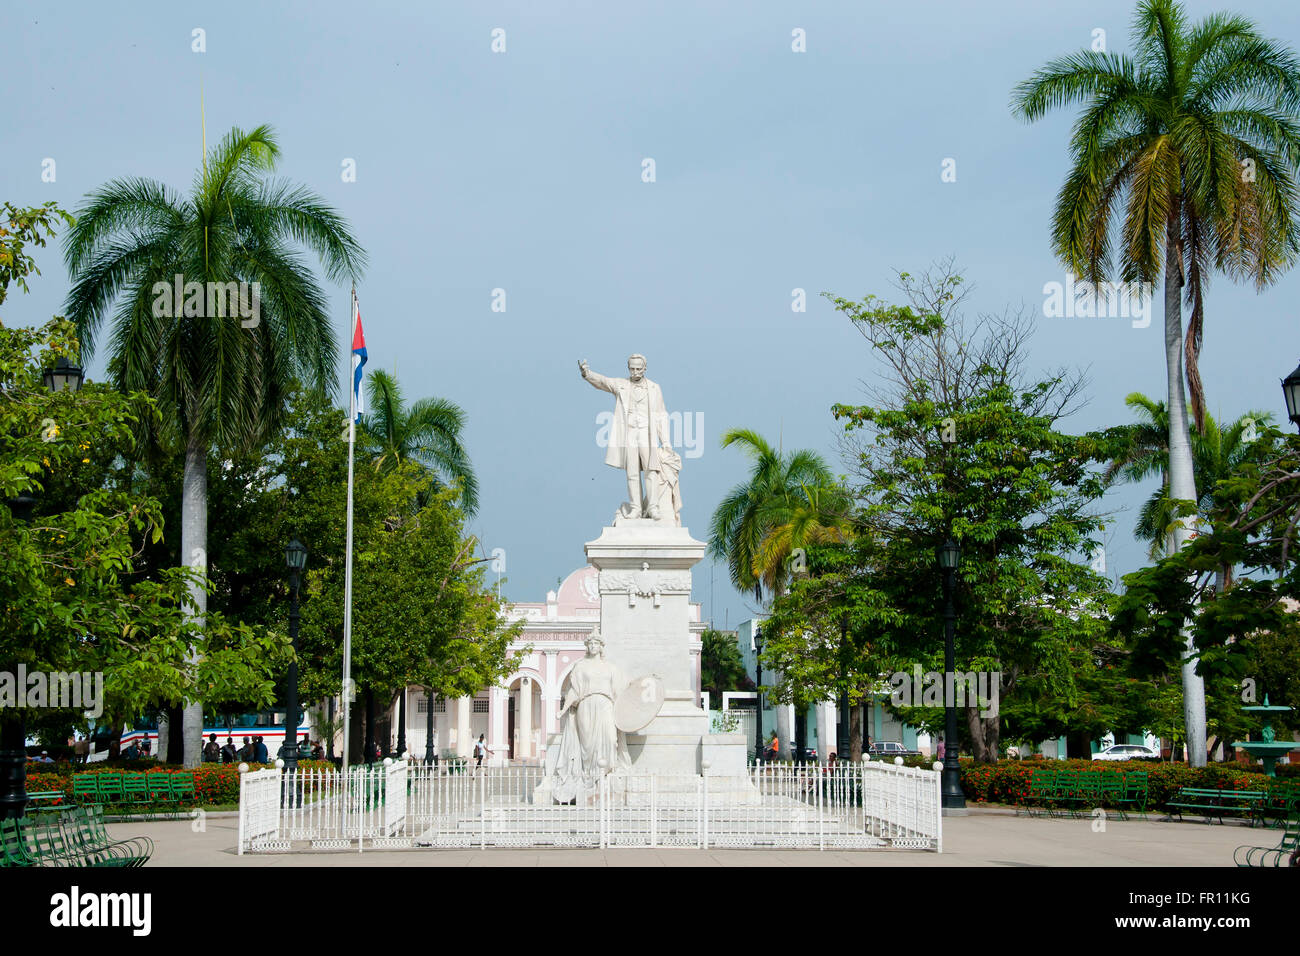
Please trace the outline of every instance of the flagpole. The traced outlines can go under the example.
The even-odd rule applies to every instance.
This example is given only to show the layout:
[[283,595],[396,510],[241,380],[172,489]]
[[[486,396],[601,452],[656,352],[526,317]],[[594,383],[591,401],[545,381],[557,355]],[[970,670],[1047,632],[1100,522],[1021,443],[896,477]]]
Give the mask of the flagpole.
[[351,356],[352,342],[355,336],[358,311],[355,289],[353,284],[351,299],[350,334],[348,341],[349,369],[347,388],[349,399],[347,501],[346,512],[345,606],[344,613],[343,662],[342,690],[344,717],[343,723],[344,735],[342,765],[342,782],[346,801],[350,742],[350,712],[353,697],[351,675],[352,573],[353,535],[353,475],[355,436],[356,398]]

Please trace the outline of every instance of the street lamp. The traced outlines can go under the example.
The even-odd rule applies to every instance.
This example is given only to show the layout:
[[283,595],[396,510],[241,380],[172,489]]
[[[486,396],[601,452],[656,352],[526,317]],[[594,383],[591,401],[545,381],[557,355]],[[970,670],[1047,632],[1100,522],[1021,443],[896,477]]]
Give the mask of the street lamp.
[[[0,720],[0,819],[21,818],[29,798],[25,789],[26,756],[25,745],[25,720],[20,709],[15,717],[8,720]],[[69,364],[66,359],[60,357],[54,370],[46,370],[42,376],[48,392],[68,391],[74,393],[79,390],[84,378],[82,370]],[[33,495],[21,494],[5,501],[16,521],[25,525],[30,521],[36,500]]]
[[308,551],[295,537],[285,549],[285,561],[290,573],[291,605],[289,617],[290,636],[294,655],[289,667],[285,723],[285,737],[286,745],[283,755],[286,770],[291,772],[297,770],[298,740],[297,736],[298,722],[298,674],[297,655],[298,647],[300,574],[305,567]]
[[425,687],[426,716],[426,743],[424,761],[426,765],[432,765],[436,763],[434,729],[434,711],[432,687]]
[[942,805],[945,810],[965,809],[964,793],[961,786],[959,764],[959,744],[955,703],[955,615],[953,598],[956,572],[960,561],[960,547],[950,536],[938,550],[938,562],[942,571],[945,600],[945,682],[944,686],[945,726],[945,752],[943,762]]
[[1300,365],[1281,382],[1289,419],[1300,428]]
[[762,683],[761,674],[762,631],[759,626],[755,624],[753,632],[753,642],[755,653],[756,679],[755,704],[756,749],[755,760],[756,765],[761,763],[764,749],[761,687]]
[[65,358],[59,357],[54,368],[46,370],[43,374],[44,383],[48,391],[55,393],[62,391],[69,391],[74,393],[79,390],[84,380],[83,370],[78,366],[73,365]]

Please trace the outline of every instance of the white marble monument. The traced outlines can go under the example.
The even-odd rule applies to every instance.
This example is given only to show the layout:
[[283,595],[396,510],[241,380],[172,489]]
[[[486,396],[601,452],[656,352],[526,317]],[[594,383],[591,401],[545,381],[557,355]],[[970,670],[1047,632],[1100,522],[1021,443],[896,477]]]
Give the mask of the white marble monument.
[[645,377],[646,359],[639,353],[628,358],[628,379],[608,378],[591,371],[584,360],[579,363],[580,374],[589,384],[615,395],[615,417],[605,463],[625,471],[629,498],[618,508],[612,524],[584,546],[588,562],[599,571],[600,627],[606,657],[630,682],[619,694],[635,696],[616,709],[635,725],[622,728],[633,771],[700,774],[706,743],[710,752],[710,774],[744,772],[747,743],[740,735],[710,735],[708,714],[701,708],[689,651],[692,569],[704,556],[706,545],[681,526],[680,457],[671,449],[667,412],[660,387]]

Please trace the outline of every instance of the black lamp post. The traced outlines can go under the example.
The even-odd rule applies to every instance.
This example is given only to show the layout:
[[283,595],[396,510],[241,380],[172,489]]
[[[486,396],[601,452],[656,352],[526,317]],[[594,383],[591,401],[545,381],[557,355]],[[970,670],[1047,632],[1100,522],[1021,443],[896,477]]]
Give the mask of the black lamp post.
[[761,764],[764,750],[761,685],[762,685],[761,655],[762,649],[762,635],[761,628],[755,624],[753,635],[753,641],[755,652],[756,680],[755,704],[756,764]]
[[938,558],[943,574],[945,602],[945,673],[944,677],[945,735],[945,752],[943,761],[942,802],[943,809],[965,809],[965,801],[960,779],[959,760],[959,739],[957,733],[957,716],[955,704],[955,615],[953,598],[956,572],[960,561],[960,546],[949,537],[939,550]]
[[433,697],[431,688],[425,688],[426,716],[426,743],[424,761],[426,765],[434,765],[436,758],[435,753]]
[[1290,421],[1300,427],[1300,365],[1281,382],[1288,414]]
[[[25,743],[25,720],[20,709],[16,716],[6,720],[0,719],[0,819],[21,818],[29,798],[25,789],[26,756]],[[79,390],[84,380],[83,370],[60,357],[54,369],[43,372],[43,382],[50,393],[66,391],[74,393]],[[33,495],[21,494],[6,501],[16,521],[25,524],[30,521],[36,501]]]
[[300,574],[305,567],[308,551],[295,537],[285,550],[286,564],[290,572],[291,604],[289,618],[290,637],[294,652],[294,657],[289,666],[285,723],[285,736],[286,746],[283,755],[284,771],[295,771],[297,767],[298,741],[298,667],[297,662],[299,619],[299,598]]

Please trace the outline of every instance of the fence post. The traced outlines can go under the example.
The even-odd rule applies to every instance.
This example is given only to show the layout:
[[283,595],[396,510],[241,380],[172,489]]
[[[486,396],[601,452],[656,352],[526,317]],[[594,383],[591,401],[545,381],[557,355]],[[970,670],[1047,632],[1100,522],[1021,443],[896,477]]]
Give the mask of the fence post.
[[700,829],[700,836],[701,848],[707,850],[708,846],[709,808],[708,800],[709,794],[707,771],[708,767],[707,762],[702,768],[701,781],[702,793]]
[[479,791],[481,824],[480,849],[486,849],[487,810],[486,799],[486,773],[479,768],[478,776],[479,778]]

